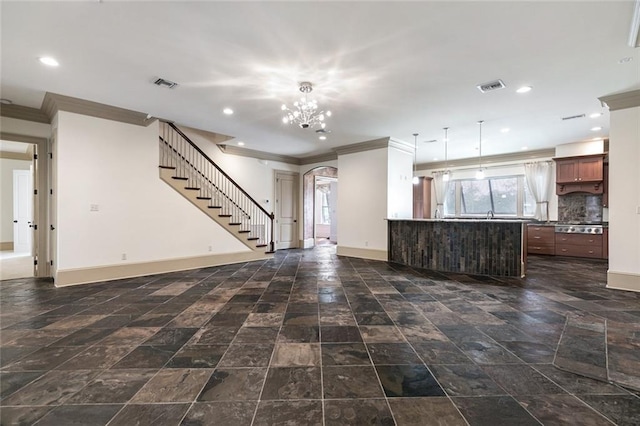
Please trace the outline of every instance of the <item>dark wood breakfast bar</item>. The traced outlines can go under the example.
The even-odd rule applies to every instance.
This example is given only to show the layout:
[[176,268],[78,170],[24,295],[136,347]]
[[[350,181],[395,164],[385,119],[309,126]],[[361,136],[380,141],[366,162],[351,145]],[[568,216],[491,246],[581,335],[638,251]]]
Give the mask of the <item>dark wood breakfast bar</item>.
[[478,219],[388,219],[388,262],[437,271],[481,275],[524,277],[526,268],[526,220]]

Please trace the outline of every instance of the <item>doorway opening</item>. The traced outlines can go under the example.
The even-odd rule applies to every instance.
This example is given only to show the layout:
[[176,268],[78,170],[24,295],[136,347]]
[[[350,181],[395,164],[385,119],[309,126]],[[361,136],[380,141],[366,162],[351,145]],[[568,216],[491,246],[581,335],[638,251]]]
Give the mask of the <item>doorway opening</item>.
[[1,140],[0,145],[0,164],[2,187],[0,199],[0,210],[2,219],[0,225],[0,280],[35,277],[35,258],[34,207],[35,199],[34,194],[36,145],[28,143]]
[[315,176],[314,224],[314,245],[333,244],[337,244],[337,211],[336,207],[337,201],[337,178],[333,178],[321,176]]
[[310,170],[303,175],[303,248],[313,247],[318,244],[337,244],[337,199],[338,169],[330,166],[321,166]]

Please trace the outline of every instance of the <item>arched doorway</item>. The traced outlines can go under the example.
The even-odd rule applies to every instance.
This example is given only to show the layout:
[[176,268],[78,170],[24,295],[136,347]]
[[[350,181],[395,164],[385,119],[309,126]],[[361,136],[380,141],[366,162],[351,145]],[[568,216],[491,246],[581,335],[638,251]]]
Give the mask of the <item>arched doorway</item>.
[[[327,225],[330,239],[328,241],[335,243],[335,239],[331,241],[331,226],[334,226],[334,238],[335,236],[335,215],[330,214],[331,210],[335,211],[337,206],[335,206],[338,172],[338,168],[327,166],[322,166],[310,170],[303,175],[303,239],[304,249],[315,246],[317,216],[322,216],[323,225]],[[324,188],[320,192],[329,190],[325,198],[316,196],[318,183]],[[327,219],[333,215],[333,225]],[[323,200],[328,205],[317,205]],[[331,194],[331,189],[333,189],[333,197]],[[326,211],[323,216],[323,209]]]

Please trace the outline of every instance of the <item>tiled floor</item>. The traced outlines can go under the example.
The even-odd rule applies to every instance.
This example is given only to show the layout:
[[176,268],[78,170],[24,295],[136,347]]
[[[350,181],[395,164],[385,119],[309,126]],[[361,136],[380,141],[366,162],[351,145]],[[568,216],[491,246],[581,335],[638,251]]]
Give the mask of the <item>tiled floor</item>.
[[632,425],[640,423],[640,399],[637,394],[610,384],[561,371],[551,364],[568,314],[582,313],[603,318],[612,313],[640,318],[640,294],[605,289],[606,261],[535,257],[530,260],[528,277],[524,280],[435,274],[376,262],[335,256],[335,245],[308,250],[279,251],[273,260],[59,289],[53,288],[50,282],[27,279],[1,282],[1,425],[24,424],[53,425],[344,425],[526,425],[531,424]]

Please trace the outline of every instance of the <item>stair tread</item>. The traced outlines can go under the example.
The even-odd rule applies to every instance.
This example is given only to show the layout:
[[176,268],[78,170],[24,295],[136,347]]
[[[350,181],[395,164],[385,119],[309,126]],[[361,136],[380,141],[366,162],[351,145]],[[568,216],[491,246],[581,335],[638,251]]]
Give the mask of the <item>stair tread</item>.
[[219,217],[232,217],[232,215],[228,214],[220,214]]
[[196,198],[200,200],[211,200],[211,197],[207,197],[197,196]]
[[259,240],[259,237],[250,237],[246,239],[250,241]]
[[242,224],[239,222],[232,222],[228,224],[231,225],[238,226]]
[[221,206],[208,206],[208,208],[216,209],[220,209],[223,207]]
[[237,232],[242,233],[249,233],[252,231],[248,230],[240,230]]
[[159,168],[164,169],[171,169],[175,170],[177,168],[173,166],[168,166],[160,165]]
[[188,180],[188,178],[187,177],[173,176],[172,175],[172,179],[181,180]]
[[200,188],[198,187],[186,187],[183,189],[188,190],[200,190]]
[[266,247],[267,247],[267,244],[260,244],[256,245],[257,248]]

